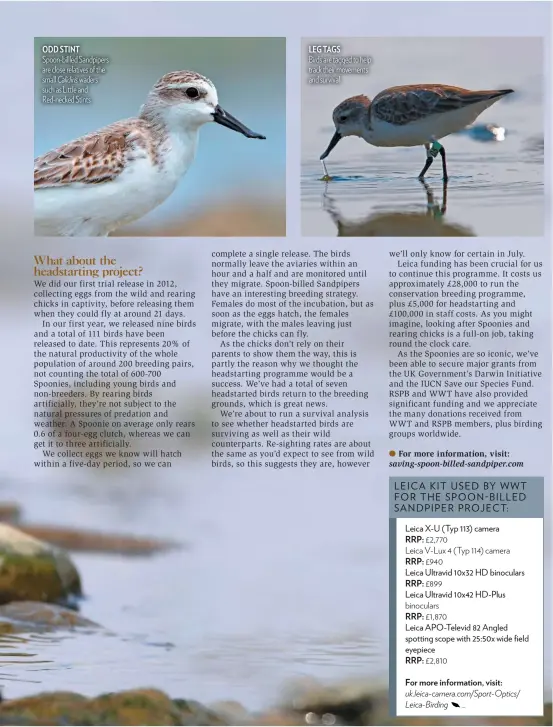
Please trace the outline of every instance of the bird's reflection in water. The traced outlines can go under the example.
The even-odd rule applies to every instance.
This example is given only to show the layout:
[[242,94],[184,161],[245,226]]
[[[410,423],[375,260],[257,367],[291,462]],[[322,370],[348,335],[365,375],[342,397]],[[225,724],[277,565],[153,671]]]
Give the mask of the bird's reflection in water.
[[443,181],[441,202],[435,198],[434,192],[424,179],[419,181],[424,189],[426,196],[426,210],[421,212],[410,210],[394,210],[374,212],[361,219],[347,219],[338,210],[335,199],[330,196],[327,182],[323,195],[323,209],[329,214],[337,229],[337,236],[342,237],[462,237],[476,236],[474,232],[469,228],[453,223],[446,222],[444,218],[447,207],[447,181]]
[[434,194],[427,182],[423,179],[419,179],[419,181],[426,191],[427,205],[427,216],[432,216],[434,219],[439,220],[446,214],[447,206],[447,194],[448,184],[447,180],[443,180],[442,199],[441,204],[435,200]]

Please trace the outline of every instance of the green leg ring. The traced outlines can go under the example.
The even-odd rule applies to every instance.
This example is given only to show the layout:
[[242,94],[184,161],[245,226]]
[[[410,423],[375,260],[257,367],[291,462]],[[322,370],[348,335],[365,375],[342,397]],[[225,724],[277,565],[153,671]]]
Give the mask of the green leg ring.
[[428,156],[434,158],[435,158],[443,147],[442,146],[438,141],[434,141],[431,146],[428,152]]

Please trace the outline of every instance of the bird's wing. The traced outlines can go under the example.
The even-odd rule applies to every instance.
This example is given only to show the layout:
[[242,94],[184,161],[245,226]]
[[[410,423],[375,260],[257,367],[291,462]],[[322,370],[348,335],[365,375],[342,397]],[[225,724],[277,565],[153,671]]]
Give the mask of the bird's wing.
[[473,103],[490,99],[499,92],[491,91],[470,91],[457,87],[431,84],[423,86],[400,86],[387,89],[376,96],[371,105],[371,113],[378,119],[396,125],[404,125],[432,115],[456,110]]
[[124,166],[126,150],[133,132],[125,122],[118,122],[102,129],[67,143],[35,159],[34,164],[34,188],[59,187],[74,183],[95,184],[112,181],[120,174]]

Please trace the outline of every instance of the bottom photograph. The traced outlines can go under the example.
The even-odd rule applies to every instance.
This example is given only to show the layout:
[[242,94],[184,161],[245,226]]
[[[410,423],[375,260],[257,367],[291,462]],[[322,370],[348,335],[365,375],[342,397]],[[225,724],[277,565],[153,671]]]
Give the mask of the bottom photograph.
[[28,275],[21,285],[13,267],[0,268],[4,383],[0,500],[0,725],[434,725],[447,724],[546,725],[551,719],[550,387],[551,383],[549,264],[541,244],[526,240],[505,250],[486,240],[469,249],[429,239],[415,251],[410,245],[266,246],[262,241],[232,246],[216,239],[197,246],[115,248],[78,258],[71,243],[54,247],[56,257],[22,254]]
[[[550,2],[462,2],[109,2],[103,5],[5,0],[0,5],[1,50],[18,71],[0,73],[0,93],[10,104],[0,116],[5,185],[0,273],[0,726],[427,727],[553,727],[552,264],[544,122],[551,118]],[[34,206],[31,210],[29,168],[34,136]]]

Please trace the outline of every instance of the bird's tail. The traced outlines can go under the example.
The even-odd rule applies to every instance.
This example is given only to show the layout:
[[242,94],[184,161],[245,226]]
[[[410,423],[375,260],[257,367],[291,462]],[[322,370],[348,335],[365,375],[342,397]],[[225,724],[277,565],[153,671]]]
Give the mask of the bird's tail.
[[515,91],[512,89],[504,89],[500,90],[496,90],[494,91],[482,92],[483,93],[488,93],[490,97],[491,98],[498,98],[512,93]]
[[481,90],[468,93],[463,95],[462,100],[462,105],[467,105],[465,106],[482,102],[492,102],[514,92],[512,89],[505,89],[501,90]]

